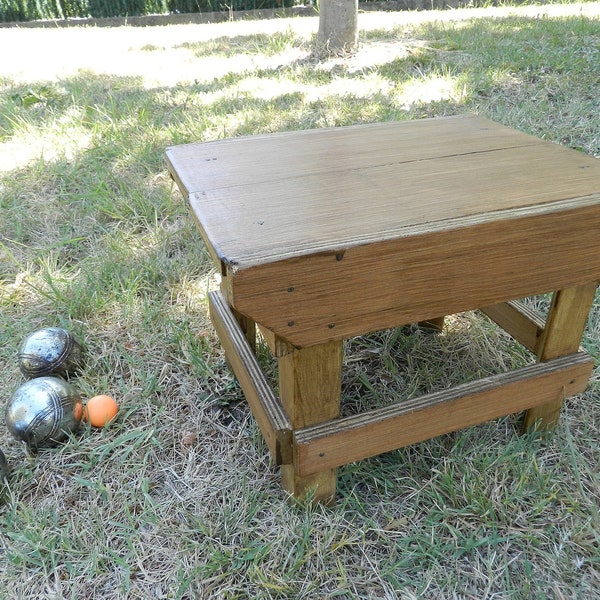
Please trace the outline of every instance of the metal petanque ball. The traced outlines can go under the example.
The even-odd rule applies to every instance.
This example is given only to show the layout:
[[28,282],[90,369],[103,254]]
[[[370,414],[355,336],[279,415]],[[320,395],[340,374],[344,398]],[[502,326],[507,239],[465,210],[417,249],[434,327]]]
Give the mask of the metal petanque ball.
[[58,327],[49,327],[32,332],[22,343],[18,355],[19,367],[24,376],[31,378],[49,375],[57,375],[64,376],[72,373],[83,366],[83,347],[69,331]]
[[40,377],[28,381],[19,388],[13,395],[6,408],[6,425],[10,432],[18,439],[24,441],[32,448],[51,446],[66,439],[69,432],[75,431],[81,422],[83,411],[81,397],[75,388],[63,379],[56,377]]

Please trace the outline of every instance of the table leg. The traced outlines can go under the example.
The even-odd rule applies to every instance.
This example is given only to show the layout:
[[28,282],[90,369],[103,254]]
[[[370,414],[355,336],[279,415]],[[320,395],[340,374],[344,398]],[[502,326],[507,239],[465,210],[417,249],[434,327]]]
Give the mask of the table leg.
[[[343,341],[333,341],[301,349],[295,349],[279,358],[279,392],[281,401],[294,430],[337,418],[340,412],[341,382],[343,347]],[[336,490],[336,469],[329,469],[304,477],[298,476],[294,463],[281,466],[282,486],[296,498],[303,499],[313,494],[313,501],[333,501]]]
[[[254,321],[232,308],[230,309],[237,322],[245,338],[248,342],[254,354],[256,351],[256,325]],[[227,352],[225,352],[225,361],[230,371],[235,373],[235,369],[231,358]]]
[[245,337],[253,351],[256,351],[256,325],[254,321],[250,318],[246,316],[232,308],[232,311],[236,320],[240,326],[241,329]]
[[[546,324],[538,348],[538,361],[542,362],[577,352],[579,348],[589,314],[595,295],[597,283],[593,283],[561,290],[554,293]],[[562,396],[548,403],[533,408],[526,411],[523,425],[524,430],[532,428],[544,430],[554,428],[558,421],[563,401]]]
[[418,322],[418,326],[422,329],[440,333],[443,329],[445,320],[445,316],[440,316],[442,317],[437,317]]

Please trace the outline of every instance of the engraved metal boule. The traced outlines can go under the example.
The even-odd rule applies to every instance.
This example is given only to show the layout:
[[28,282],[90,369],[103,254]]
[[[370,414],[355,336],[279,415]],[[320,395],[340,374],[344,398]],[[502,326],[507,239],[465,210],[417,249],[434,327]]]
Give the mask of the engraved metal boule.
[[49,327],[32,332],[23,342],[18,353],[18,360],[20,369],[24,376],[31,378],[50,375],[66,376],[72,374],[83,366],[83,348],[74,335],[65,329],[57,327]]
[[9,431],[18,439],[26,442],[30,447],[35,448],[54,445],[66,439],[69,433],[74,431],[79,427],[83,414],[83,408],[80,394],[71,384],[58,377],[40,377],[28,381],[16,390],[6,408],[6,425]]

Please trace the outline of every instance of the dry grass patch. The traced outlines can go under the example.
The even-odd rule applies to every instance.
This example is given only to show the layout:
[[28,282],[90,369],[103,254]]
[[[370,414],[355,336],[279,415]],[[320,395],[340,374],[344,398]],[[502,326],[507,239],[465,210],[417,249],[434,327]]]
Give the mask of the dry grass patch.
[[[0,507],[0,597],[25,599],[222,598],[479,598],[599,598],[600,581],[599,376],[596,369],[587,393],[568,401],[556,435],[519,437],[519,416],[508,417],[341,468],[338,503],[332,508],[290,505],[278,485],[278,474],[223,357],[207,316],[206,293],[217,285],[211,263],[177,190],[167,178],[163,160],[166,145],[245,134],[474,112],[599,157],[598,129],[600,4],[361,15],[361,48],[355,56],[316,63],[309,54],[316,18],[140,29],[2,30],[0,94],[0,356],[3,404],[22,380],[15,361],[18,344],[28,332],[45,325],[67,325],[85,342],[89,362],[75,383],[85,397],[109,391],[122,403],[119,419],[104,430],[84,429],[59,447],[31,455],[0,426],[2,448],[14,471]],[[347,414],[527,364],[533,358],[477,312],[452,317],[441,336],[409,326],[347,341],[343,389]],[[591,313],[583,345],[596,356],[600,347],[600,299]],[[273,363],[263,347],[260,358],[273,378]],[[544,312],[547,297],[527,301]]]

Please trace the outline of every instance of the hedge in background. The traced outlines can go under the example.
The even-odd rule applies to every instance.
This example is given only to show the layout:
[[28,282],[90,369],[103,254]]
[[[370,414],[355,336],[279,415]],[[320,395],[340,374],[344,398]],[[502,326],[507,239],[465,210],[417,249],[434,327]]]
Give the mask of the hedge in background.
[[289,7],[296,4],[296,0],[0,0],[0,22],[27,21],[53,19],[84,18],[91,17],[99,18],[149,15],[151,14],[207,12],[229,10],[250,10]]

